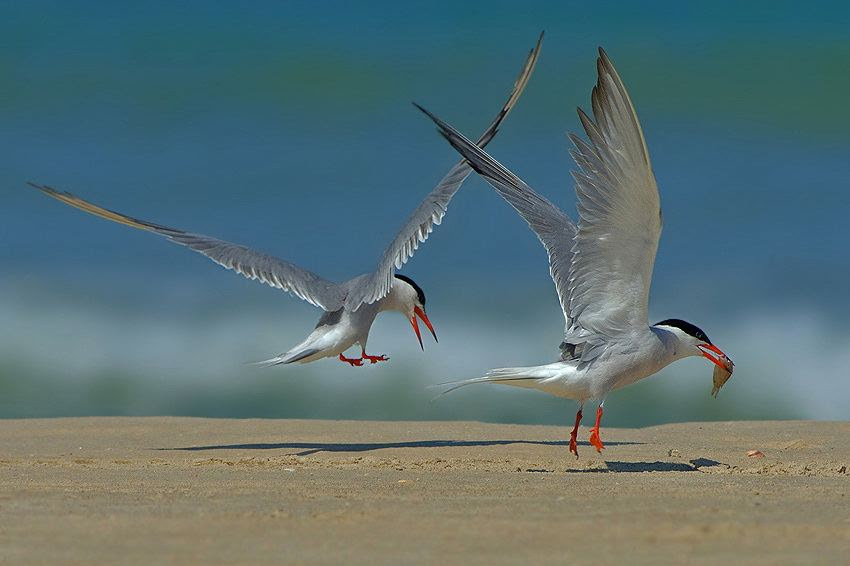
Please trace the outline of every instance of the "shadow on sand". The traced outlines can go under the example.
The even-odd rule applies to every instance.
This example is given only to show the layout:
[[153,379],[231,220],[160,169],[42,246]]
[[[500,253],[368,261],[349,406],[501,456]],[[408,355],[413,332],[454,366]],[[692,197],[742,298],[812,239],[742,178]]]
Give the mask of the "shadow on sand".
[[[239,444],[200,446],[195,446],[175,448],[160,448],[156,450],[202,451],[209,450],[266,450],[289,449],[303,450],[295,455],[304,456],[322,452],[364,452],[376,450],[396,448],[473,447],[525,444],[551,446],[563,446],[565,450],[569,444],[565,441],[492,440],[474,440],[470,441],[454,440],[427,440],[419,441],[380,443],[316,443],[296,442]],[[639,442],[606,442],[607,446],[643,444]],[[579,445],[589,446],[589,442],[579,442]]]
[[635,462],[605,461],[606,468],[576,469],[568,469],[564,471],[567,473],[589,473],[652,472],[695,472],[700,471],[700,468],[724,465],[720,462],[704,458],[698,458],[687,463],[681,462],[664,462],[660,461],[650,462]]
[[[565,452],[569,443],[565,441],[493,440],[425,440],[419,441],[372,443],[326,443],[304,442],[254,443],[195,446],[155,449],[163,451],[251,450],[300,450],[293,455],[306,456],[322,452],[337,453],[354,453],[397,448],[432,448],[439,447],[450,448],[498,446],[520,444],[564,447]],[[632,473],[655,472],[698,472],[701,468],[726,465],[720,462],[704,458],[698,458],[685,462],[639,462],[605,461],[605,468],[567,468],[564,473]],[[606,446],[641,445],[643,442],[626,442],[606,441]],[[553,473],[557,470],[528,468],[524,471]],[[579,441],[580,446],[591,446],[587,441]]]

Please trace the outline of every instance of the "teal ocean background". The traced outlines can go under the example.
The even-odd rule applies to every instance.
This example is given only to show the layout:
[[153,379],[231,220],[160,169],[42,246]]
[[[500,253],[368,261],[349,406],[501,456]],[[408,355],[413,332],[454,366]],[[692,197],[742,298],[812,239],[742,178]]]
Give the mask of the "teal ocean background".
[[479,374],[491,367],[538,364],[555,359],[563,323],[541,245],[514,212],[475,175],[456,196],[443,223],[402,271],[424,287],[440,344],[427,340],[424,354],[401,315],[385,314],[374,325],[369,350],[390,355],[391,363],[353,369],[333,360],[264,370],[245,365],[285,350],[309,332],[320,313],[294,298],[227,272],[207,260],[148,234],[89,217],[26,188],[26,180],[45,183],[141,218],[256,247],[338,280],[369,270],[410,211],[456,161],[456,155],[409,102],[415,100],[472,136],[484,129],[501,104],[540,30],[547,31],[542,56],[524,96],[488,150],[574,217],[567,132],[580,130],[574,107],[589,107],[597,45],[605,46],[631,92],[650,147],[665,216],[650,305],[652,321],[675,317],[696,323],[737,362],[735,375],[716,400],[710,397],[712,367],[704,360],[687,359],[634,386],[612,393],[606,402],[607,424],[634,426],[673,421],[780,418],[850,419],[850,227],[850,5],[837,2],[588,3],[424,2],[366,4],[293,2],[216,5],[205,3],[0,2],[0,384],[0,418],[87,415],[162,415],[382,419],[476,419],[501,422],[568,423],[575,405],[537,392],[494,386],[474,386],[434,400],[433,384]]

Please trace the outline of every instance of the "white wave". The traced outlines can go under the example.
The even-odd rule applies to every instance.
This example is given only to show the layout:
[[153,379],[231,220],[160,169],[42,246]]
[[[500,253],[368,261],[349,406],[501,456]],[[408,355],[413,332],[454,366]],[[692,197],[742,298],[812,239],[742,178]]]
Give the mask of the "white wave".
[[[75,382],[84,382],[92,375],[117,371],[197,386],[200,380],[205,388],[232,387],[234,379],[250,377],[259,381],[285,379],[304,380],[303,386],[331,390],[338,396],[362,387],[381,388],[389,380],[404,379],[413,398],[430,399],[435,394],[424,385],[479,375],[489,367],[541,363],[555,358],[561,322],[544,310],[518,319],[503,313],[447,313],[435,308],[429,313],[437,326],[439,345],[425,337],[426,352],[421,352],[405,319],[390,313],[377,320],[369,342],[370,353],[388,354],[393,362],[353,369],[330,359],[311,364],[261,370],[244,364],[284,351],[311,329],[317,315],[312,309],[289,305],[276,306],[273,314],[260,305],[209,312],[212,304],[200,301],[196,307],[175,311],[123,305],[119,308],[88,299],[84,305],[66,300],[40,301],[31,296],[5,292],[0,299],[0,358],[32,373]],[[745,401],[764,414],[777,400],[796,409],[794,413],[810,419],[846,419],[850,414],[846,404],[850,390],[850,333],[821,313],[800,310],[786,313],[748,313],[722,323],[722,341],[713,333],[718,343],[736,362],[736,373],[721,394],[721,399]],[[652,381],[672,398],[685,399],[708,392],[712,368],[697,358],[672,365]]]

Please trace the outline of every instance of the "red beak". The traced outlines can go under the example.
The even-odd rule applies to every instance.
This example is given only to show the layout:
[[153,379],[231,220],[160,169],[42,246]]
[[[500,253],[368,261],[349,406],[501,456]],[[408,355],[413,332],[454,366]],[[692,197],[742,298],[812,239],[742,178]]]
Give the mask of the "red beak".
[[419,342],[421,348],[424,350],[424,346],[422,340],[418,324],[417,317],[421,318],[435,339],[435,342],[438,342],[436,334],[430,321],[425,313],[419,306],[414,308],[414,314],[410,320],[411,324]]
[[[708,359],[718,366],[727,371],[731,372],[734,366],[732,360],[728,358],[728,356],[717,347],[712,344],[703,343],[698,345],[704,357]],[[708,352],[712,352],[717,355],[715,356]]]

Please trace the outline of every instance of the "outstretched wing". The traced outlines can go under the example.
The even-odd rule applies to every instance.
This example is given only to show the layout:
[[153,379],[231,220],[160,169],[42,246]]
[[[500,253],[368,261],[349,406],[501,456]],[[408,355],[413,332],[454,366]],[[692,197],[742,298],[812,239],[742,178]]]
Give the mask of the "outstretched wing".
[[437,124],[439,131],[449,142],[471,165],[525,220],[538,237],[548,254],[550,271],[564,314],[567,326],[569,326],[569,318],[567,309],[569,278],[572,254],[571,249],[576,228],[570,218],[552,203],[537,193],[523,181],[453,127],[421,107],[416,105]]
[[[394,272],[409,260],[420,244],[426,240],[436,225],[440,224],[447,210],[448,204],[472,170],[469,164],[464,160],[455,165],[416,208],[383,254],[375,271],[357,282],[349,291],[346,303],[347,309],[354,310],[364,303],[371,303],[385,296],[391,288]],[[530,52],[516,81],[509,97],[493,121],[477,141],[482,148],[492,140],[501,124],[516,104],[528,82],[538,59],[543,37],[542,32],[535,46]]]
[[615,335],[648,323],[647,311],[652,272],[662,225],[660,200],[644,137],[632,103],[620,78],[605,52],[600,48],[597,62],[598,80],[592,92],[593,119],[578,110],[589,144],[574,135],[570,136],[575,147],[571,152],[580,169],[572,173],[576,182],[577,204],[579,215],[578,230],[574,241],[568,303],[570,325],[567,336]]
[[344,298],[344,289],[337,284],[324,279],[314,273],[290,263],[244,246],[144,221],[94,205],[67,192],[59,192],[50,187],[31,183],[32,187],[37,188],[45,194],[69,205],[99,217],[132,227],[156,233],[206,256],[213,261],[250,279],[259,281],[292,294],[310,303],[327,311],[335,311],[342,307]]

